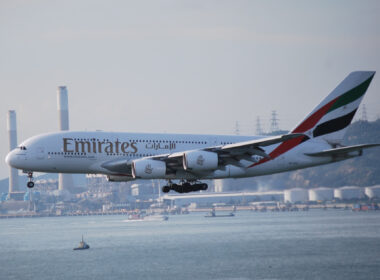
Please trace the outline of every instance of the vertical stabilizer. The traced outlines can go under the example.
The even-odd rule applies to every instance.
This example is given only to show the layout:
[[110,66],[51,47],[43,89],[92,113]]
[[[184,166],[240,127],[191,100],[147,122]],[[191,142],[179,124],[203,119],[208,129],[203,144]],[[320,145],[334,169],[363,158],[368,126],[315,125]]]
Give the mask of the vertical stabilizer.
[[324,100],[294,129],[293,128],[292,133],[303,133],[312,138],[318,138],[323,139],[332,144],[339,144],[342,140],[345,132],[348,126],[351,122],[375,74],[375,71],[357,71],[349,74]]

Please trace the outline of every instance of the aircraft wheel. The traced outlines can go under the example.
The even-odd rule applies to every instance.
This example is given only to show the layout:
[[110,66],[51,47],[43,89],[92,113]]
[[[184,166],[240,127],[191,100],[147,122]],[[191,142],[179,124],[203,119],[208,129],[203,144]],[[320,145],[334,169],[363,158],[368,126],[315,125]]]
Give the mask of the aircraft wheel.
[[163,188],[162,186],[162,191],[165,193],[169,193],[170,189],[170,187],[168,186],[164,186]]
[[31,181],[27,183],[27,187],[29,188],[33,188],[34,187],[34,183],[35,182]]

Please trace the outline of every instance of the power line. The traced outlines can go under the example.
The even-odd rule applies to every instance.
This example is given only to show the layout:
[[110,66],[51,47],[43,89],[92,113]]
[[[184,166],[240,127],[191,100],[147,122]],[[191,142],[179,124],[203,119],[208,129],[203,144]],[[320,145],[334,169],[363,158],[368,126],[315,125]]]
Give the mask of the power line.
[[365,104],[362,105],[362,110],[361,114],[362,112],[361,119],[363,121],[368,121],[367,114],[367,112]]
[[270,130],[272,133],[279,130],[279,126],[278,123],[279,119],[277,118],[277,114],[276,110],[273,110],[272,113],[271,122],[271,126]]
[[257,116],[256,123],[256,134],[258,135],[262,135],[263,133],[263,131],[261,125],[261,121],[259,116]]
[[234,130],[235,134],[236,135],[240,135],[240,132],[239,123],[240,122],[236,121],[235,126],[235,132]]

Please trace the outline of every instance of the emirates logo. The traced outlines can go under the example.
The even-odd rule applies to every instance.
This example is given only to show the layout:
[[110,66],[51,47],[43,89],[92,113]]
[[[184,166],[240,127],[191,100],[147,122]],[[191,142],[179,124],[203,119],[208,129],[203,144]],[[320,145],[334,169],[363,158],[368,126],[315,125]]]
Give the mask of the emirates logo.
[[199,166],[203,166],[203,164],[205,160],[203,156],[201,155],[199,155],[196,162]]
[[149,165],[146,165],[144,172],[147,174],[152,174],[153,170],[153,167],[152,169],[151,164],[147,164]]

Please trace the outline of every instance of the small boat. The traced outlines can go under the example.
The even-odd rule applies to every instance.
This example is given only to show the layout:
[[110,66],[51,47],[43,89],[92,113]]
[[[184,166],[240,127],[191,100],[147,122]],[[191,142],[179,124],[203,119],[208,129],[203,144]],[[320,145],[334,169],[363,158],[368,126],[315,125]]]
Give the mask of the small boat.
[[143,220],[148,221],[166,221],[170,218],[168,216],[162,215],[146,215],[148,216],[144,216]]
[[231,217],[235,216],[234,213],[230,212],[232,213],[221,215],[216,215],[216,213],[214,209],[209,213],[209,214],[204,217],[208,218],[212,218],[223,217]]
[[166,221],[170,218],[168,216],[164,215],[147,215],[145,216],[137,214],[132,214],[134,215],[130,215],[127,220],[124,220],[124,222],[133,221]]
[[83,236],[82,234],[82,239],[80,243],[78,244],[80,245],[72,250],[82,250],[89,249],[90,247],[85,241],[84,243]]

